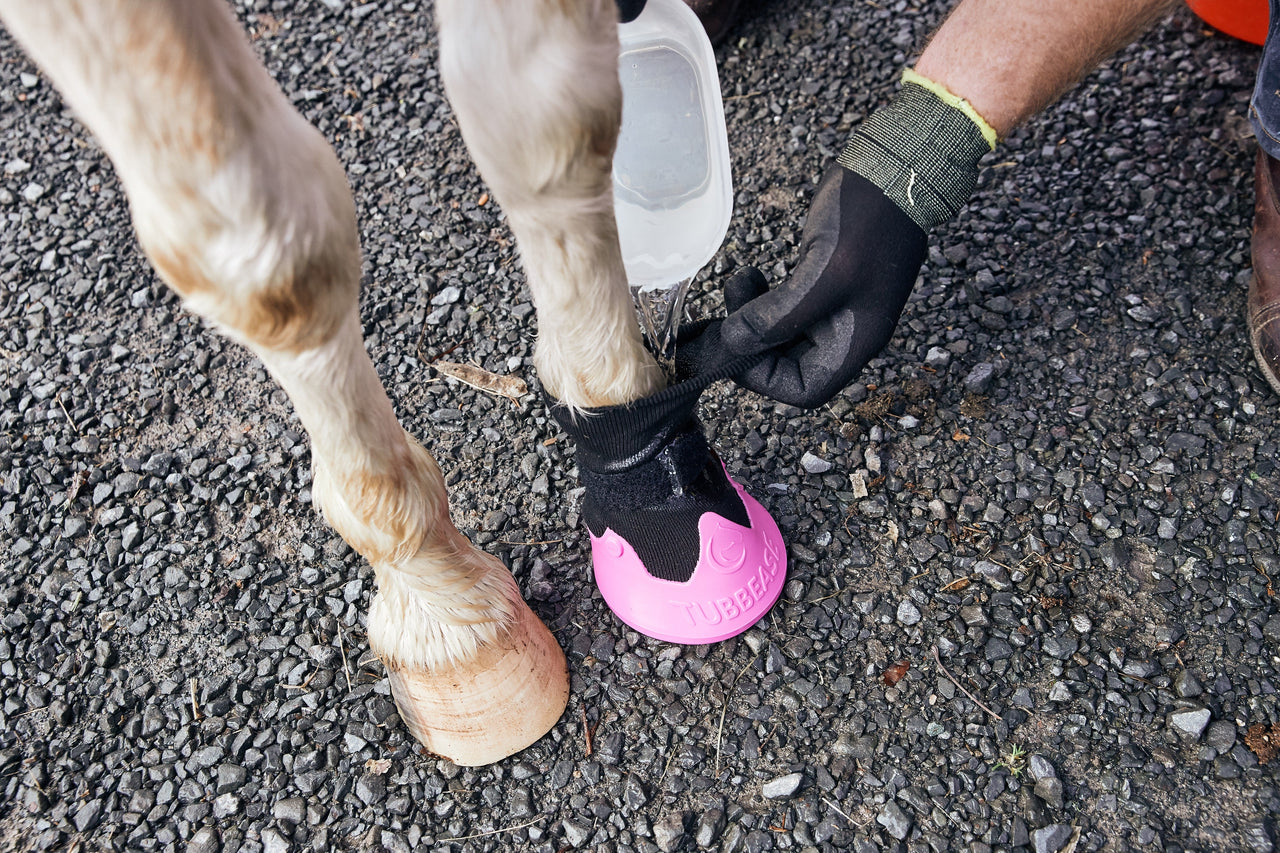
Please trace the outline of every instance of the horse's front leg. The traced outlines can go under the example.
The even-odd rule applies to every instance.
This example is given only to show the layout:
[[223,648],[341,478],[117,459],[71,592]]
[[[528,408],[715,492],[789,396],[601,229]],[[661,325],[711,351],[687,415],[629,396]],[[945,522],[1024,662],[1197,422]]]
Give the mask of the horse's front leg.
[[[617,9],[614,0],[438,0],[442,77],[470,152],[505,211],[518,244],[540,323],[535,362],[559,423],[574,437],[585,494],[582,514],[591,534],[596,581],[610,607],[627,623],[652,637],[699,644],[739,634],[757,621],[778,598],[785,576],[785,551],[776,525],[761,506],[732,482],[705,440],[694,413],[699,395],[710,382],[730,376],[744,365],[727,361],[667,387],[663,373],[643,345],[624,270],[613,211],[612,158],[621,122],[622,98],[618,75]],[[714,340],[706,347],[716,361]]]
[[101,141],[127,189],[138,237],[157,270],[191,307],[255,352],[288,393],[311,438],[315,499],[338,532],[372,564],[378,587],[369,616],[369,645],[385,661],[402,718],[427,748],[466,765],[492,762],[527,746],[555,724],[568,698],[566,662],[554,639],[524,603],[509,572],[496,559],[476,549],[450,522],[443,478],[431,455],[401,429],[362,342],[358,311],[360,257],[354,207],[341,167],[326,142],[298,115],[258,62],[224,3],[218,0],[0,0],[0,15]]
[[617,11],[614,0],[442,0],[437,4],[441,49],[441,74],[470,152],[507,215],[518,246],[540,325],[534,361],[547,392],[568,407],[587,408],[627,403],[664,387],[663,373],[643,345],[623,266],[613,214],[611,163],[621,119],[621,94],[617,71]]

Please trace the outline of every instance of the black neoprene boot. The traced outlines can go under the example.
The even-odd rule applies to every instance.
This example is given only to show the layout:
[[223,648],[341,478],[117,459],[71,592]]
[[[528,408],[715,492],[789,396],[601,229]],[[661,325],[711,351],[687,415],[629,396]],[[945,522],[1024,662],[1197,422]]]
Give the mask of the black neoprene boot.
[[773,606],[785,581],[786,551],[776,524],[764,508],[732,480],[707,442],[695,414],[699,396],[712,382],[733,376],[745,368],[742,357],[713,367],[698,363],[698,354],[719,352],[714,340],[686,346],[675,383],[658,393],[625,405],[584,410],[574,413],[554,401],[549,401],[552,416],[576,442],[580,478],[586,491],[582,510],[591,540],[596,581],[608,605],[625,622],[644,634],[672,642],[696,644],[726,639],[748,629]]

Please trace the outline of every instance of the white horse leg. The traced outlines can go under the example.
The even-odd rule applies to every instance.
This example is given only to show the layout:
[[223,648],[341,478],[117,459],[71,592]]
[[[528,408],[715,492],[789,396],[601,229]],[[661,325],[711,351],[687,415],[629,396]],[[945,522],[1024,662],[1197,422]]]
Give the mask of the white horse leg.
[[621,258],[613,212],[611,164],[622,116],[615,0],[438,0],[442,77],[470,152],[507,214],[519,246],[540,323],[536,362],[544,387],[564,406],[553,406],[552,415],[574,439],[584,495],[582,516],[591,535],[595,579],[605,600],[623,621],[648,635],[674,642],[705,643],[740,634],[761,618],[777,598],[785,581],[785,551],[778,528],[765,509],[730,479],[704,437],[694,411],[705,386],[746,366],[727,358],[670,387],[652,356],[644,349]]
[[573,409],[623,404],[663,388],[663,373],[643,345],[622,262],[613,212],[611,161],[621,120],[621,92],[618,79],[617,7],[614,0],[438,0],[442,78],[469,149],[481,173],[504,208],[517,241],[540,325],[535,360],[541,381],[552,396]]
[[312,440],[315,498],[332,524],[373,566],[379,590],[369,616],[370,645],[386,664],[403,720],[426,747],[465,765],[493,762],[534,742],[558,720],[568,698],[565,658],[551,635],[522,601],[513,579],[498,560],[477,550],[450,522],[443,479],[432,457],[400,428],[361,341],[357,302],[360,256],[353,204],[340,166],[326,142],[295,112],[255,58],[224,3],[213,0],[0,0],[0,16],[104,145],[126,188],[138,237],[159,273],[191,306],[255,352],[289,394]]

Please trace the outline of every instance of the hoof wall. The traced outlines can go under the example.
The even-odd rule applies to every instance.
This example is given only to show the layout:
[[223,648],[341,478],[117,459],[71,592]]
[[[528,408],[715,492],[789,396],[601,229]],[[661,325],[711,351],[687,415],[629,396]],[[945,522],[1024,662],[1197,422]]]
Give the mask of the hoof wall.
[[533,744],[555,725],[567,704],[569,692],[567,664],[563,652],[545,625],[522,603],[517,619],[500,641],[482,649],[476,659],[440,671],[424,672],[387,666],[391,690],[402,719],[413,736],[430,751],[465,767],[492,764]]

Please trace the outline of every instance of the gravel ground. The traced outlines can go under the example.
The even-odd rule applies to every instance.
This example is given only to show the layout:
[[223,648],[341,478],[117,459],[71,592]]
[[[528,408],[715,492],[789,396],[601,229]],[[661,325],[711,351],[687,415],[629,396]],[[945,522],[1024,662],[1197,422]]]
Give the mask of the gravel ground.
[[[505,560],[569,654],[574,688],[564,720],[536,746],[490,769],[462,769],[421,753],[398,722],[382,671],[364,641],[371,572],[311,511],[307,443],[286,401],[256,362],[182,311],[139,255],[119,185],[95,144],[7,37],[0,38],[0,372],[0,848],[23,850],[725,850],[1274,850],[1280,771],[1258,732],[1280,724],[1277,401],[1253,364],[1243,319],[1253,195],[1246,107],[1257,50],[1213,34],[1183,12],[1106,66],[992,156],[973,205],[935,237],[927,266],[891,346],[840,400],[806,414],[722,385],[705,398],[705,419],[730,468],[776,515],[790,544],[791,580],[772,614],[742,639],[686,649],[638,637],[611,617],[591,584],[571,449],[537,402],[516,407],[433,376],[425,361],[440,354],[529,378],[533,317],[509,233],[464,152],[437,77],[429,3],[241,2],[240,11],[276,78],[338,149],[357,195],[367,261],[362,312],[369,344],[400,414],[446,469],[458,524]],[[805,1],[757,4],[719,52],[737,184],[736,215],[723,251],[695,286],[694,312],[716,311],[721,273],[754,262],[775,279],[791,264],[814,179],[856,122],[886,97],[901,66],[940,19],[939,4]]]

